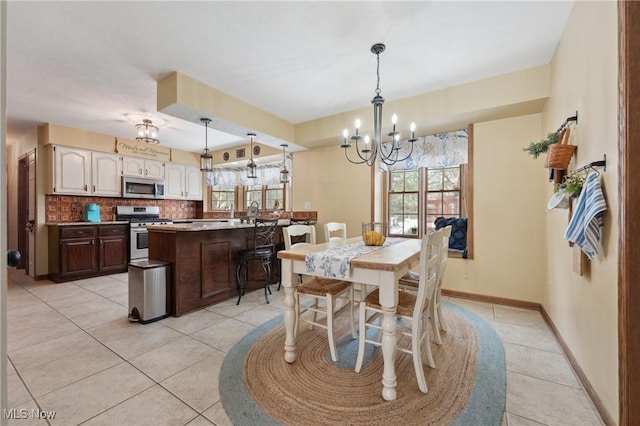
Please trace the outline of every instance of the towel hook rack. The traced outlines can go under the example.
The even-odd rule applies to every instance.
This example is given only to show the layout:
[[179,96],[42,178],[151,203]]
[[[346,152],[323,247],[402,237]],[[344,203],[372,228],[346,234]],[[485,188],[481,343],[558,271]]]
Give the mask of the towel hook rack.
[[606,154],[603,155],[603,160],[595,161],[594,161],[579,168],[573,171],[572,174],[575,173],[581,172],[588,169],[594,169],[596,167],[603,167],[603,171],[606,172]]
[[568,117],[560,127],[559,126],[558,132],[562,131],[562,130],[570,124],[570,122],[575,122],[577,125],[578,121],[578,111],[575,112],[577,113],[573,116]]

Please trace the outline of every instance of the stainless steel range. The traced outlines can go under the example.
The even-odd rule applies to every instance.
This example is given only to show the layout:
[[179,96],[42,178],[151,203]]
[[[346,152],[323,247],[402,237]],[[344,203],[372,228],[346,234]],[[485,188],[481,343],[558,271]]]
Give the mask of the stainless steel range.
[[148,232],[146,228],[149,225],[168,224],[172,223],[171,219],[160,218],[160,210],[158,206],[116,206],[116,220],[127,220],[130,224],[130,251],[129,255],[130,261],[148,260]]

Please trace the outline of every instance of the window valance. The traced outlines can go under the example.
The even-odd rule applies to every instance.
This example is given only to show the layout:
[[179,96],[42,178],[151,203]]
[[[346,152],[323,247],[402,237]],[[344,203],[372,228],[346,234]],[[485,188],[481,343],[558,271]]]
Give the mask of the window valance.
[[[257,185],[273,185],[280,184],[280,171],[283,163],[277,164],[267,164],[257,166],[256,173],[258,177],[254,179],[247,178],[247,169],[243,167],[233,168],[216,168],[207,174],[206,182],[207,186],[220,185],[238,186]],[[291,160],[287,157],[287,167],[290,172],[290,177],[292,168],[291,164]]]
[[[422,168],[445,167],[460,165],[468,162],[468,129],[461,129],[455,131],[418,137],[414,145],[413,152],[409,158],[390,166],[385,164],[381,164],[381,171],[400,170],[410,170]],[[399,158],[402,158],[410,152],[410,144],[405,140],[403,140],[402,148],[399,153]]]

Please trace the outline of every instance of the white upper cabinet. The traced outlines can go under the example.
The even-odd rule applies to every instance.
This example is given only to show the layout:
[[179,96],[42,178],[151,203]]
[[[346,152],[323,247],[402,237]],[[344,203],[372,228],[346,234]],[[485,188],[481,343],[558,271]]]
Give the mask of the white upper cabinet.
[[165,163],[160,161],[152,160],[145,160],[145,177],[163,180],[165,179]]
[[191,200],[196,200],[201,201],[203,196],[202,185],[203,175],[202,177],[202,172],[199,167],[189,166],[185,166],[185,198]]
[[54,179],[53,193],[63,194],[107,196],[121,196],[122,159],[120,155],[98,152],[94,152],[77,148],[72,148],[60,146],[54,146],[54,165],[53,169]]
[[54,153],[54,165],[53,169],[54,175],[54,182],[53,193],[69,194],[89,195],[91,188],[90,182],[91,178],[91,152],[86,150],[56,146],[57,147],[53,147]]
[[169,163],[165,167],[165,199],[184,199],[184,188],[185,184],[184,169],[184,165]]
[[173,164],[167,163],[165,167],[165,199],[172,199],[202,200],[202,173],[198,167],[178,164]]
[[92,195],[105,196],[120,196],[122,189],[122,158],[120,155],[96,152],[92,152]]
[[133,176],[157,179],[161,180],[165,180],[165,162],[154,160],[147,160],[136,157],[124,157],[123,162],[123,173],[127,176]]

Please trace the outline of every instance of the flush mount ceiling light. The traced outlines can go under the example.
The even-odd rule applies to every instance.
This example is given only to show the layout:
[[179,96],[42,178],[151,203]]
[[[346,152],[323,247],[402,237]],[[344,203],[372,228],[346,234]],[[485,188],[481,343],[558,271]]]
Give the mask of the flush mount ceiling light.
[[203,152],[200,156],[200,170],[203,172],[211,172],[213,169],[213,158],[208,148],[208,124],[212,121],[207,118],[201,118],[200,121],[204,124],[205,128],[205,148]]
[[257,135],[253,133],[249,133],[246,135],[250,137],[250,159],[247,165],[247,178],[256,179],[257,177],[256,171],[257,167],[256,164],[253,159],[253,139]]
[[158,136],[159,132],[158,127],[153,125],[151,120],[147,119],[143,119],[143,122],[135,125],[137,134],[136,141],[141,142],[153,144],[158,144],[159,142]]
[[286,150],[287,144],[280,144],[283,148],[283,156],[282,167],[280,171],[280,183],[284,184],[289,183],[289,172],[286,167]]
[[[408,141],[410,144],[410,153],[403,158],[399,158],[399,152],[402,147],[400,139],[400,133],[396,131],[396,126],[397,116],[393,113],[392,120],[392,130],[388,135],[392,139],[388,142],[382,142],[382,106],[385,100],[381,95],[380,84],[380,54],[385,51],[386,47],[383,43],[376,43],[371,48],[371,52],[375,54],[377,58],[377,85],[375,91],[375,95],[371,102],[374,108],[374,134],[372,143],[368,135],[362,137],[359,133],[361,122],[358,118],[355,123],[355,134],[349,138],[349,133],[346,128],[343,133],[343,143],[339,146],[345,149],[345,155],[348,161],[355,164],[361,164],[365,163],[370,166],[374,164],[377,157],[384,163],[388,165],[396,164],[396,162],[406,160],[411,154],[413,150],[413,143],[417,140],[414,135],[415,129],[415,123],[410,123],[411,137]],[[348,152],[352,145],[348,139],[355,141],[355,151],[359,158],[354,161],[349,156]],[[364,146],[358,145],[363,138]]]

